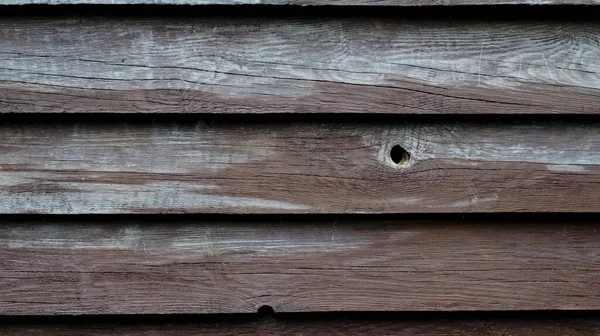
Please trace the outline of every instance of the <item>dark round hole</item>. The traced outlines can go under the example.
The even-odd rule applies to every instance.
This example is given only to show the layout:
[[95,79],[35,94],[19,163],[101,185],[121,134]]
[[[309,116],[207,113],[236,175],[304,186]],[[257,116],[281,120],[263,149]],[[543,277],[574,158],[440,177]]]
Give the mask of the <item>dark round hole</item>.
[[402,147],[400,145],[397,145],[393,146],[390,152],[390,157],[392,161],[396,164],[401,165],[408,163],[410,159],[410,153]]
[[263,305],[258,308],[257,313],[261,316],[265,316],[274,314],[274,310],[271,306],[267,305]]

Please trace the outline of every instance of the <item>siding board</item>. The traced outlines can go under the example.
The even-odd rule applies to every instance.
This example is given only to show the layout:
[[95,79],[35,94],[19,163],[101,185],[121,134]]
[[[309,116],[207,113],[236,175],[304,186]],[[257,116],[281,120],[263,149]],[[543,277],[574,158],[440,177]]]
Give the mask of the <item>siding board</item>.
[[559,20],[466,20],[377,18],[284,18],[94,17],[85,16],[75,18],[44,18],[6,17],[0,20],[0,113],[335,113],[392,114],[600,114],[600,23],[595,21]]
[[462,311],[491,310],[595,310],[600,309],[600,226],[593,220],[532,221],[506,220],[501,221],[463,220],[385,220],[352,218],[329,220],[305,219],[273,221],[247,218],[235,220],[207,221],[171,217],[160,221],[84,220],[55,221],[51,218],[44,222],[4,220],[0,226],[0,315],[253,313],[266,304],[278,312],[352,311]]
[[[70,120],[29,122],[8,120],[0,126],[0,213],[91,214],[146,213],[390,213],[600,212],[600,125],[596,122],[493,122],[447,121],[435,123],[418,121],[311,121],[282,121],[261,119],[252,121],[154,120],[139,118],[135,120],[94,119],[83,122]],[[392,160],[392,150],[396,144],[410,152],[410,159],[400,166]]]

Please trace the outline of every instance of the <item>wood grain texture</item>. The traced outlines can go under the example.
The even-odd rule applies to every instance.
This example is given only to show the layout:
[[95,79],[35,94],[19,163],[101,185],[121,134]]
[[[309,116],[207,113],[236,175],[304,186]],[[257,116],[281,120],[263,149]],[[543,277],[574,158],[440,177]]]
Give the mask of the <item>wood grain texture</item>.
[[266,304],[278,312],[352,311],[466,311],[489,310],[591,310],[600,308],[600,225],[597,221],[570,220],[559,222],[486,221],[362,220],[358,218],[329,221],[309,220],[286,220],[274,223],[267,220],[185,221],[172,217],[161,222],[86,221],[70,222],[34,222],[3,220],[0,226],[0,315],[230,313],[251,313]]
[[224,320],[198,322],[195,317],[192,322],[179,321],[174,323],[140,322],[124,319],[119,322],[87,323],[85,321],[76,323],[59,323],[35,324],[29,323],[15,324],[9,319],[5,320],[1,332],[3,336],[41,335],[50,336],[106,336],[110,335],[145,336],[190,336],[195,335],[224,336],[301,335],[321,336],[340,335],[348,336],[371,335],[420,336],[507,336],[597,336],[600,332],[600,321],[596,318],[561,318],[553,320],[543,319],[522,320],[516,319],[454,320],[377,320],[336,318],[332,319],[314,319],[308,318],[292,319],[280,318],[255,321],[234,319],[230,321]]
[[449,6],[472,5],[596,5],[600,4],[600,0],[1,0],[0,5],[16,5],[45,4],[56,5],[86,4],[119,5],[144,4],[174,5],[275,5],[330,6]]
[[365,113],[418,114],[600,114],[600,23],[596,21],[538,21],[466,20],[374,18],[185,18],[95,17],[83,16],[75,19],[6,17],[0,21],[0,113]]
[[[600,212],[600,122],[451,122],[427,123],[416,121],[364,122],[322,122],[282,121],[262,119],[250,121],[148,120],[126,121],[100,120],[27,123],[7,120],[0,127],[0,213],[93,214],[144,213],[448,213],[471,212]],[[398,143],[411,153],[410,161],[403,165],[396,165],[390,157],[391,149]]]

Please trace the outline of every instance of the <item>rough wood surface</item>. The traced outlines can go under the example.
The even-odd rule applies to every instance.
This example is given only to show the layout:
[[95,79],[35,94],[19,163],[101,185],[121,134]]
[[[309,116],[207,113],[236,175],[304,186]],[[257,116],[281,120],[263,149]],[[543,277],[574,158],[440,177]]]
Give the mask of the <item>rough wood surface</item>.
[[[39,120],[35,123],[6,120],[0,127],[0,213],[86,214],[91,213],[427,213],[489,212],[600,212],[600,123],[594,122],[452,122],[427,123],[415,121],[312,122],[265,119],[246,121],[150,120],[139,117],[137,121],[96,119],[84,122]],[[391,149],[396,143],[402,146],[412,155],[406,164],[398,165],[391,160]]]
[[600,114],[600,23],[579,21],[413,20],[390,18],[192,18],[84,17],[74,19],[7,17],[0,20],[0,113],[269,113],[387,113],[410,114]]
[[471,5],[596,5],[600,4],[600,0],[0,0],[0,5],[17,5],[40,4],[62,5],[73,4],[150,4],[173,5],[238,5],[242,4],[251,5],[276,5],[327,6],[448,6]]
[[271,222],[267,221],[185,221],[173,217],[162,222],[85,221],[71,222],[17,222],[4,219],[0,226],[0,315],[223,313],[251,313],[266,304],[278,312],[356,311],[567,310],[600,309],[600,226],[597,221],[569,220],[565,221],[523,222],[511,220],[494,222],[409,220],[405,221],[348,219],[325,222],[317,220]]
[[316,336],[342,335],[347,336],[362,335],[427,336],[557,336],[596,336],[600,334],[600,321],[596,318],[561,318],[553,320],[543,319],[521,320],[517,319],[453,320],[418,320],[414,321],[398,320],[369,320],[336,318],[332,319],[313,319],[309,318],[289,319],[284,318],[260,320],[223,320],[198,322],[196,318],[192,318],[193,322],[178,321],[173,323],[141,322],[124,319],[119,322],[87,323],[85,321],[76,323],[57,323],[37,324],[27,323],[15,324],[9,319],[3,321],[2,335],[7,336],[37,335],[84,336],[125,335],[130,336],[190,336],[194,335],[219,336],[307,335]]

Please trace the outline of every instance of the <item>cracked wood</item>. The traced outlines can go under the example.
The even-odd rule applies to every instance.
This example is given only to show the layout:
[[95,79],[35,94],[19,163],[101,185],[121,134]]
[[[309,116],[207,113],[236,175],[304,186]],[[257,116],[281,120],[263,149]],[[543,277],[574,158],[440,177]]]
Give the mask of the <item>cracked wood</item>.
[[0,22],[0,113],[370,113],[425,114],[598,114],[600,110],[600,23],[571,21],[443,20],[380,18],[279,18],[91,17],[84,16],[75,18],[46,18],[4,17]]
[[600,229],[597,216],[592,219],[545,220],[538,222],[509,219],[499,221],[457,220],[387,220],[338,218],[334,221],[295,219],[227,219],[207,221],[172,217],[149,221],[124,221],[118,218],[89,220],[76,219],[39,222],[5,219],[0,226],[0,315],[230,313],[254,313],[260,306],[269,305],[277,312],[355,311],[592,310],[600,309]]
[[[84,122],[38,120],[34,122],[5,120],[0,129],[0,213],[86,214],[151,213],[403,213],[513,212],[600,212],[600,124],[596,122],[476,122],[462,121],[430,123],[415,121],[312,122],[257,119],[242,121],[167,120],[144,118],[88,119]],[[398,143],[410,153],[410,162],[397,166],[390,157],[390,149]]]

